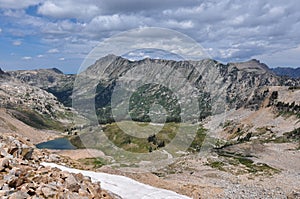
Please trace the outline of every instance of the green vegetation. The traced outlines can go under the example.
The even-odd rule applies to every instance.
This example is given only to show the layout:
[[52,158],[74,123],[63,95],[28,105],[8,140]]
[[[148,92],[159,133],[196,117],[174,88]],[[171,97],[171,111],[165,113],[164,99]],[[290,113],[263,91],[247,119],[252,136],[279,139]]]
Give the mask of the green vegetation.
[[[154,104],[158,104],[163,107],[166,111],[166,122],[180,122],[180,116],[181,110],[177,99],[175,95],[173,95],[172,91],[165,87],[161,85],[157,84],[146,84],[141,87],[135,92],[133,94],[130,99],[129,108],[131,118],[135,121],[147,122],[151,121],[149,114],[151,106]],[[163,120],[158,122],[164,122]]]
[[297,128],[292,131],[284,133],[283,135],[278,137],[274,137],[274,136],[266,140],[265,141],[265,142],[282,143],[295,142],[299,143],[299,149],[300,147],[300,128]]
[[79,162],[83,163],[85,165],[92,165],[94,169],[95,168],[99,168],[103,166],[108,164],[109,162],[109,161],[103,158],[99,157],[95,158],[90,158],[80,159]]
[[[203,127],[199,126],[200,127],[189,124],[169,123],[158,125],[153,125],[149,123],[145,123],[128,121],[122,121],[122,122],[107,124],[102,126],[103,132],[91,132],[87,129],[82,135],[72,137],[70,141],[75,146],[79,148],[83,148],[86,146],[90,148],[94,148],[99,149],[104,146],[99,146],[99,142],[97,140],[101,139],[101,134],[106,136],[114,145],[125,150],[125,151],[137,153],[150,153],[156,150],[161,149],[165,147],[172,141],[179,131],[185,133],[195,129],[197,129],[195,137],[190,139],[194,139],[188,150],[191,152],[195,152],[199,151],[201,147],[206,136],[206,131]],[[183,141],[178,141],[180,145],[184,145],[185,140],[181,140]],[[130,135],[125,133],[130,131]],[[182,139],[186,139],[186,137],[182,137]],[[148,127],[146,128],[140,128],[142,127]],[[84,143],[81,141],[84,140]]]
[[300,88],[300,86],[291,86],[287,89],[294,91],[292,90],[299,90]]
[[72,102],[71,95],[72,97],[73,87],[70,85],[66,85],[63,87],[52,87],[45,90],[50,93],[57,97],[58,101],[62,103],[63,104],[67,107],[71,107],[72,106]]
[[[280,170],[274,168],[264,163],[256,163],[251,159],[251,156],[245,156],[241,154],[224,151],[220,150],[216,152],[220,155],[219,156],[225,159],[221,162],[210,162],[208,165],[212,167],[220,170],[225,171],[233,172],[233,170],[237,170],[239,171],[234,171],[238,174],[250,173],[255,174],[259,174],[272,175],[276,173],[280,172]],[[234,169],[229,167],[234,165]]]
[[[119,107],[114,107],[114,109],[117,109],[119,113],[124,113],[115,118],[112,115],[111,99],[113,91],[115,86],[115,82],[107,83],[100,82],[97,86],[96,91],[96,95],[95,99],[96,105],[96,111],[98,118],[99,123],[102,124],[112,123],[116,121],[120,121],[132,119],[133,121],[142,122],[151,122],[151,115],[157,120],[154,122],[162,122],[160,123],[169,122],[181,122],[181,114],[182,112],[181,107],[176,95],[168,88],[159,84],[146,84],[140,87],[132,94],[126,90],[117,90],[125,96],[130,96],[129,103],[129,115],[127,115],[127,110],[123,111],[124,107],[123,99],[115,99],[115,104]],[[210,115],[211,115],[211,103],[208,103],[211,101],[209,93],[204,92],[198,94],[199,116],[191,114],[188,119],[191,121],[197,119],[203,119]],[[190,107],[184,111],[189,112],[189,108],[192,114],[193,112],[193,107]]]
[[[143,153],[147,152],[151,152],[160,148],[162,148],[169,144],[179,131],[179,126],[182,125],[181,127],[183,131],[187,131],[191,128],[187,125],[175,123],[166,123],[163,127],[156,135],[151,132],[156,132],[162,127],[153,125],[148,125],[144,123],[139,123],[137,124],[149,126],[145,132],[138,132],[137,129],[132,128],[132,122],[124,121],[122,123],[123,126],[124,124],[131,129],[131,134],[136,134],[141,133],[149,135],[147,138],[139,138],[135,136],[134,137],[124,133],[115,123],[107,125],[102,129],[106,135],[115,145],[124,149],[131,152]],[[196,135],[188,151],[194,151],[199,152],[204,140],[206,136],[204,128],[200,127],[197,131]]]
[[48,116],[41,115],[36,112],[32,110],[26,109],[17,108],[13,110],[11,108],[9,111],[14,117],[28,125],[38,129],[50,129],[62,131],[65,127],[62,123],[58,121],[53,119]]
[[206,132],[207,130],[203,128],[199,128],[197,131],[196,135],[192,143],[189,148],[189,151],[199,152],[207,135]]
[[290,103],[279,102],[275,105],[278,111],[278,115],[276,116],[280,116],[289,117],[295,115],[296,117],[300,118],[300,105],[299,105],[294,102]]
[[270,175],[274,173],[278,173],[280,171],[264,163],[255,163],[250,159],[242,157],[238,157],[237,159],[239,162],[241,164],[245,166],[247,171],[251,173],[258,173],[260,172],[265,173]]
[[98,119],[99,124],[106,124],[113,123],[114,121],[113,117],[112,116],[111,107],[109,106],[105,106],[107,107],[98,108],[96,111],[96,112]]
[[[144,153],[151,152],[158,149],[163,147],[167,144],[173,139],[176,134],[176,130],[178,129],[178,124],[174,123],[169,123],[164,126],[157,134],[153,134],[153,132],[157,132],[160,127],[156,126],[148,125],[149,128],[146,128],[145,132],[138,132],[139,129],[134,129],[132,122],[127,121],[123,121],[122,124],[123,128],[131,129],[131,133],[134,134],[143,133],[145,136],[147,133],[148,137],[146,138],[137,138],[139,137],[129,135],[123,132],[116,123],[109,124],[103,127],[103,131],[110,141],[111,141],[117,146],[127,151],[139,153]],[[140,123],[142,125],[146,125],[141,123]]]
[[[48,92],[53,94],[53,95],[57,97],[58,101],[62,103],[63,105],[67,107],[71,107],[72,105],[72,99],[71,97],[73,93],[73,88],[74,80],[75,76],[60,80],[54,87],[47,87],[42,89],[44,89]],[[51,82],[55,81],[52,76],[48,77],[48,81]]]
[[295,115],[297,118],[300,118],[300,113],[299,112],[297,113],[291,112],[293,111],[279,111],[277,115],[277,117],[282,116],[288,118]]
[[[251,132],[247,133],[244,137],[245,132],[240,130],[240,128],[238,128],[238,130],[231,135],[230,138],[231,140],[227,141],[220,140],[216,140],[215,144],[214,149],[218,150],[223,149],[230,146],[243,143],[245,142],[249,142],[252,136],[252,134]],[[233,139],[235,138],[238,137],[237,140],[232,140]]]
[[210,162],[205,165],[207,165],[213,168],[223,171],[225,171],[225,169],[223,167],[226,165],[222,162],[218,161],[212,161],[214,162]]
[[297,128],[290,132],[284,133],[284,136],[289,140],[296,141],[300,141],[300,128]]

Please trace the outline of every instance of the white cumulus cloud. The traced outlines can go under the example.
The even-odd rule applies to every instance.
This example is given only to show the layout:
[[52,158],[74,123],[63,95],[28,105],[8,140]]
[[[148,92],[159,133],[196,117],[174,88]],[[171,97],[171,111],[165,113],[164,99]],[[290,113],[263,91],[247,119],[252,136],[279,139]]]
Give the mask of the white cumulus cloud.
[[22,45],[22,42],[18,40],[17,41],[13,41],[13,43],[11,43],[15,46],[19,46]]
[[90,18],[96,15],[100,12],[100,10],[97,6],[93,4],[88,1],[76,0],[78,1],[66,0],[52,0],[50,1],[45,1],[38,9],[38,13],[43,15],[52,17],[57,18],[81,18],[85,19]]
[[33,58],[29,56],[25,56],[21,58],[23,59],[21,60],[31,60]]
[[47,51],[48,53],[53,54],[61,52],[56,48],[52,49],[51,49]]
[[21,9],[29,7],[27,6],[36,5],[38,4],[42,1],[40,0],[20,0],[22,1],[18,0],[0,0],[0,8],[13,9]]
[[[300,26],[300,2],[293,0],[280,1],[254,0],[250,2],[239,0],[210,1],[196,0],[153,0],[149,1],[131,0],[43,0],[0,0],[0,33],[3,29],[12,36],[8,42],[28,36],[34,36],[40,42],[44,44],[46,49],[51,49],[46,53],[61,53],[58,49],[52,47],[64,46],[63,53],[60,57],[83,57],[101,41],[123,31],[143,27],[159,27],[172,29],[188,35],[209,51],[213,58],[224,62],[239,59],[244,60],[254,58],[258,56],[266,58],[266,54],[274,54],[279,51],[285,51],[300,46],[300,38],[299,34]],[[25,12],[25,7],[37,5],[36,13]],[[286,57],[282,57],[283,62],[290,60]],[[14,24],[9,27],[3,26],[6,24]]]

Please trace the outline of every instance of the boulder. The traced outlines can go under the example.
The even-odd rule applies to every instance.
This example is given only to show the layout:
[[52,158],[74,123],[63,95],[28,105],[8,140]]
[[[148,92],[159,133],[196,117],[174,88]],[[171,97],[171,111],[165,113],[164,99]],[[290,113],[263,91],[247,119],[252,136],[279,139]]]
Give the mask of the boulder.
[[32,156],[34,149],[32,148],[23,148],[21,153],[21,157],[22,155],[23,159],[28,160],[30,160]]
[[296,190],[292,191],[289,195],[288,193],[287,199],[299,199],[300,197],[300,191],[294,191]]
[[4,170],[5,168],[9,167],[9,159],[7,158],[1,158],[0,161],[0,172]]
[[29,196],[26,192],[18,191],[14,193],[9,196],[9,199],[27,199]]
[[49,187],[42,187],[41,190],[43,195],[47,198],[53,198],[53,195],[54,197],[57,193],[58,192]]

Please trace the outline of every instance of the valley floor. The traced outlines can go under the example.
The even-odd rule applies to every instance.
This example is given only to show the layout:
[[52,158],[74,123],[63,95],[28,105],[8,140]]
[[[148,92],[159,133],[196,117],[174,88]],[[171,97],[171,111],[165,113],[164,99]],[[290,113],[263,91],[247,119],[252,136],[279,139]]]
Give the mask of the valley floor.
[[[155,173],[144,173],[135,169],[122,168],[114,169],[108,166],[104,166],[98,169],[91,169],[95,171],[126,176],[145,184],[164,189],[175,191],[168,195],[162,194],[164,193],[153,188],[149,196],[149,190],[145,189],[147,194],[143,192],[143,187],[138,188],[139,194],[143,194],[152,198],[167,198],[167,196],[173,198],[185,198],[183,195],[193,198],[250,198],[300,198],[300,150],[295,150],[296,144],[290,143],[268,143],[263,145],[263,150],[257,150],[253,156],[254,163],[266,164],[279,171],[271,174],[267,173],[243,172],[242,167],[236,170],[230,171],[224,167],[226,171],[219,168],[213,168],[206,163],[219,158],[216,154],[210,153],[183,157],[178,159],[175,163]],[[113,183],[117,190],[112,189],[110,182],[106,181],[102,175],[99,179],[104,188],[116,194],[120,194],[119,189],[123,189],[119,180]],[[134,194],[130,197],[129,196],[132,190],[128,189],[127,192],[122,192],[124,198],[134,198]],[[78,170],[74,170],[59,166],[49,164],[71,172],[79,172]],[[245,146],[249,144],[242,144],[239,148],[251,147],[261,148],[257,146]],[[77,151],[85,155],[89,153],[88,151],[81,150]],[[71,154],[68,152],[60,152],[63,154]],[[89,171],[85,171],[86,174],[90,175]],[[173,195],[175,192],[182,195]],[[140,195],[135,198],[142,198]]]

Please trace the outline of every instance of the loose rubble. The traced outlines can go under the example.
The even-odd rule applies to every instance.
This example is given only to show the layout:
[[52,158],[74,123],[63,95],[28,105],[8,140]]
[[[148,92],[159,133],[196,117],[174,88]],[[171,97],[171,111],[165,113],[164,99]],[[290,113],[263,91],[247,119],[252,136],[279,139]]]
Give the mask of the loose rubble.
[[90,178],[86,177],[81,174],[72,174],[68,172],[62,171],[56,168],[45,167],[39,164],[43,161],[57,162],[61,161],[62,164],[72,162],[57,155],[51,154],[45,150],[39,150],[26,141],[13,135],[4,135],[0,135],[0,198],[17,199],[60,198],[93,199],[98,199],[102,198],[109,199],[113,197],[104,190],[102,190],[99,182],[92,183]]

